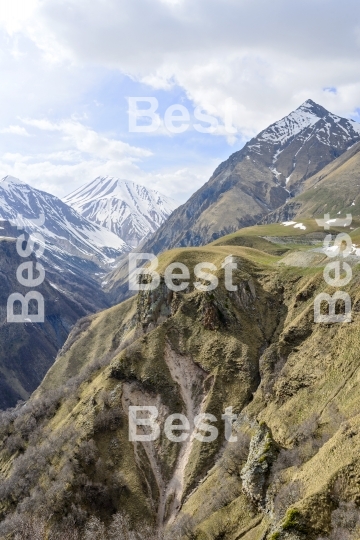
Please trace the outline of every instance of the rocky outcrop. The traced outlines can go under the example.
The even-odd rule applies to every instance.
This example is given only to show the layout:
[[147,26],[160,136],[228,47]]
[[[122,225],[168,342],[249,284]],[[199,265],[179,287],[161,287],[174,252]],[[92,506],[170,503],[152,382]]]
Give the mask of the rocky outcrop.
[[241,477],[243,484],[243,489],[245,493],[253,503],[260,509],[264,509],[266,491],[268,478],[271,466],[277,456],[278,448],[272,436],[271,431],[265,423],[259,425],[256,433],[251,441],[248,459],[241,472]]
[[[4,494],[3,516],[10,527],[14,509],[31,508],[54,520],[72,511],[73,506],[110,521],[112,513],[120,508],[129,515],[135,527],[141,523],[165,523],[169,538],[268,540],[316,540],[329,535],[332,525],[332,514],[351,502],[350,512],[358,512],[360,427],[359,404],[359,291],[356,279],[348,290],[354,300],[353,322],[348,325],[320,325],[313,322],[313,297],[325,287],[321,268],[309,273],[297,267],[276,266],[277,260],[236,246],[213,246],[199,250],[201,257],[218,264],[227,254],[239,257],[242,269],[233,275],[239,291],[227,292],[220,275],[219,286],[211,293],[192,289],[171,294],[163,281],[155,291],[142,291],[137,297],[91,317],[91,324],[79,325],[40,388],[55,395],[62,380],[65,389],[52,408],[46,407],[41,420],[29,418],[30,411],[39,409],[34,397],[21,410],[16,422],[10,417],[5,423],[4,442],[0,442],[0,488]],[[129,441],[128,408],[132,405],[157,406],[159,435],[154,441]],[[190,421],[189,437],[179,443],[166,437],[165,418],[174,413],[184,414]],[[219,432],[213,441],[201,441],[193,437],[195,418],[199,413],[210,414],[209,421]],[[237,417],[233,424],[234,442],[227,439],[222,415],[229,407]],[[182,260],[193,266],[195,249],[181,251]],[[63,429],[74,430],[73,443],[61,438]],[[38,463],[42,477],[26,476]],[[53,455],[45,454],[49,433]],[[54,517],[54,491],[62,496],[56,496],[58,515]],[[28,435],[36,421],[37,439]],[[31,497],[28,507],[23,502],[28,493]],[[59,461],[65,462],[64,470],[59,470]],[[23,454],[16,454],[20,442]],[[24,477],[29,491],[24,491]]]
[[284,205],[277,209],[264,216],[260,222],[260,224],[280,223],[283,222],[292,221],[293,219],[301,208],[301,203],[294,201],[290,200],[284,204]]
[[[138,295],[137,302],[137,313],[138,321],[142,326],[144,330],[149,330],[164,320],[171,315],[171,304],[174,292],[168,289],[163,278],[162,277],[160,284],[155,290],[143,291]],[[143,276],[141,281],[143,285],[149,282],[149,279],[145,276]]]

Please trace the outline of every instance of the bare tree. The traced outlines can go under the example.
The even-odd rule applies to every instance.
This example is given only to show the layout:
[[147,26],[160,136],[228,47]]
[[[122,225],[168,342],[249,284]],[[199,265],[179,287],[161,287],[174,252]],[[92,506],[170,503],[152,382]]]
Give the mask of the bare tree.
[[127,515],[122,512],[117,512],[113,517],[112,522],[108,530],[108,536],[109,540],[129,540],[130,521]]
[[353,503],[340,502],[339,507],[333,511],[331,519],[332,530],[328,540],[357,540],[360,536],[360,512],[356,505]]
[[124,512],[119,512],[114,515],[108,531],[108,540],[163,540],[164,538],[162,532],[154,528],[149,525],[145,524],[135,529],[132,529],[129,518]]
[[277,519],[281,519],[285,514],[288,508],[301,499],[303,495],[304,489],[302,482],[297,480],[282,486],[276,495],[274,501],[274,511]]
[[44,521],[39,517],[35,516],[30,517],[24,516],[20,516],[18,522],[18,526],[14,536],[14,540],[44,540],[46,537],[46,525]]
[[90,518],[85,528],[83,540],[107,540],[106,528],[103,522],[97,517],[94,516]]

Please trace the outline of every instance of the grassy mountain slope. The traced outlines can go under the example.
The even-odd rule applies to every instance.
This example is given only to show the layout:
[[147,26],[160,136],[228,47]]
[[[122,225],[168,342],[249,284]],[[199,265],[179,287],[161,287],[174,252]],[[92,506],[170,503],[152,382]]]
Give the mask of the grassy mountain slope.
[[[74,330],[44,381],[27,406],[1,417],[3,441],[0,451],[1,534],[12,533],[20,515],[41,513],[48,527],[70,524],[81,528],[94,512],[106,524],[120,507],[129,515],[133,528],[144,522],[165,526],[171,538],[270,540],[291,538],[315,540],[337,526],[336,516],[357,512],[360,469],[358,450],[360,439],[358,342],[360,297],[358,273],[347,287],[353,302],[353,323],[340,325],[314,324],[313,319],[313,298],[321,291],[333,292],[322,279],[323,258],[308,266],[289,266],[288,259],[295,251],[304,257],[322,237],[315,223],[308,221],[306,230],[274,225],[245,229],[203,248],[169,250],[160,257],[161,272],[172,261],[184,262],[191,269],[201,261],[213,262],[218,267],[219,287],[210,293],[199,291],[190,286],[184,292],[172,293],[163,282],[157,290],[145,292],[86,320]],[[133,405],[157,405],[161,424],[169,413],[184,412],[191,421],[199,411],[215,414],[220,437],[210,444],[192,440],[176,445],[163,435],[153,443],[128,442],[128,406]],[[239,291],[229,292],[224,288],[222,262],[231,253],[239,266],[234,275]],[[239,417],[236,423],[237,443],[226,443],[221,415],[230,405]]]

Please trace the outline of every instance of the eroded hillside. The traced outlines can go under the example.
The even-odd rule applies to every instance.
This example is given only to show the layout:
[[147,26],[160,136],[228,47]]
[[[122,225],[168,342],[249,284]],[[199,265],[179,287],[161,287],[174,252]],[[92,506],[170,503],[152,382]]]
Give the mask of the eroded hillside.
[[[358,344],[359,326],[359,297],[357,273],[348,287],[353,301],[353,322],[340,325],[314,324],[313,300],[320,291],[334,292],[323,280],[321,260],[316,265],[297,267],[282,263],[281,255],[292,248],[257,237],[258,249],[236,245],[245,239],[234,235],[207,247],[169,251],[160,257],[160,272],[174,260],[187,264],[193,277],[193,267],[204,260],[216,264],[219,286],[211,292],[198,291],[191,283],[184,292],[170,292],[163,280],[155,291],[145,291],[119,305],[83,320],[75,329],[37,392],[25,406],[3,415],[1,427],[3,441],[0,454],[2,536],[11,535],[25,515],[40,516],[51,538],[69,528],[82,530],[94,513],[107,526],[118,510],[126,513],[134,530],[146,523],[168,534],[169,538],[270,540],[326,537],[357,508],[360,467],[357,449],[360,441]],[[199,413],[213,414],[219,435],[213,442],[199,442],[192,433],[183,443],[172,442],[164,435],[164,419],[175,413],[185,413],[191,424]],[[153,442],[129,442],[129,410],[129,406],[156,406],[159,412],[160,436]],[[237,291],[226,291],[221,263],[232,254],[239,268],[233,273]],[[226,442],[222,415],[229,406],[238,417],[233,432],[238,442]]]

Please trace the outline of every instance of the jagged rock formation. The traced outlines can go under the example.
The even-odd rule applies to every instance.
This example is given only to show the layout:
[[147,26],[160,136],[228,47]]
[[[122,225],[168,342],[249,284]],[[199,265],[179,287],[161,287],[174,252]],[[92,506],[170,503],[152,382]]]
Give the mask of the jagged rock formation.
[[272,437],[271,432],[265,423],[262,423],[251,440],[248,458],[246,463],[241,472],[241,477],[243,489],[246,494],[253,503],[262,509],[264,507],[267,484],[271,467],[277,456],[278,450],[277,446]]

